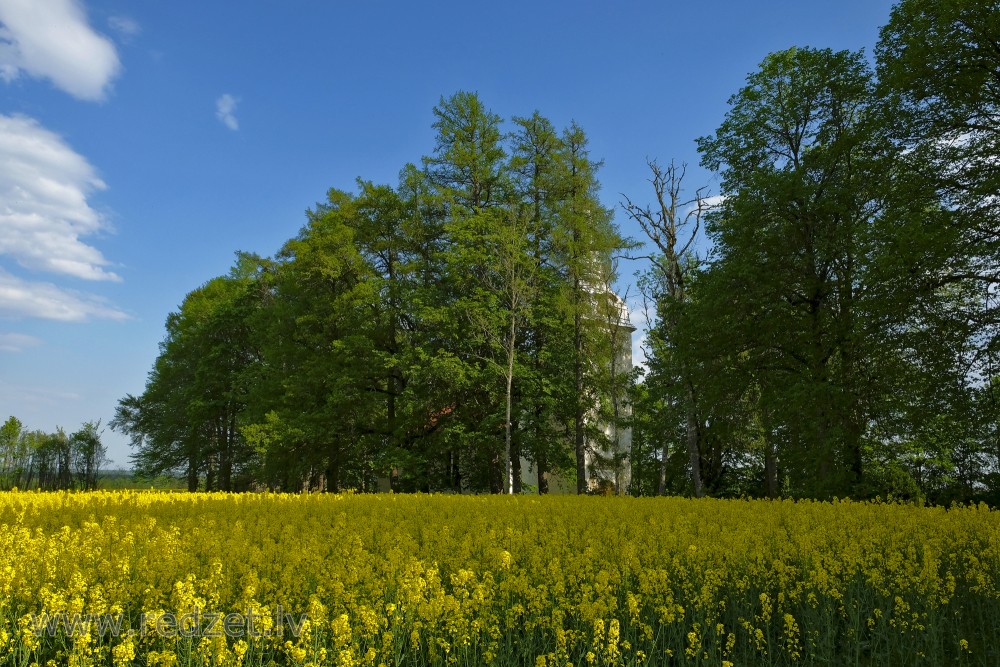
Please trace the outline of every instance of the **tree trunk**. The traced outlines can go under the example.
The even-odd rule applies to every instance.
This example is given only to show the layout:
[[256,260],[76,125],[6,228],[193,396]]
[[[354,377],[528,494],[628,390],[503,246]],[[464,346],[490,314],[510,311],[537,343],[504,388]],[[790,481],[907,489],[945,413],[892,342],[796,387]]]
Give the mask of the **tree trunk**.
[[701,456],[699,438],[699,426],[695,408],[695,396],[693,386],[688,382],[688,403],[686,419],[686,437],[694,498],[699,498],[703,496],[701,464]]
[[214,455],[210,455],[207,462],[206,473],[206,484],[205,491],[216,491],[216,466],[214,458]]
[[[574,364],[576,405],[574,431],[574,448],[576,460],[577,486],[577,494],[585,494],[588,489],[586,470],[586,448],[585,425],[584,385],[582,320],[578,303],[574,319],[575,332],[574,336],[575,358]],[[578,294],[580,287],[578,279],[575,288]]]
[[340,448],[336,446],[331,448],[325,473],[325,490],[328,492],[337,493],[340,489]]
[[521,450],[521,446],[517,440],[512,443],[511,463],[513,471],[512,482],[514,494],[521,494],[523,490],[522,483]]
[[663,443],[659,471],[659,478],[657,494],[660,496],[666,496],[666,491],[669,451],[669,441],[665,438]]
[[451,484],[453,492],[457,494],[462,494],[462,476],[459,456],[453,449],[450,453],[451,469]]
[[513,469],[512,460],[512,426],[511,422],[512,410],[512,397],[516,336],[516,315],[512,310],[507,350],[506,386],[505,405],[505,470],[504,493],[509,494],[514,493]]
[[775,444],[769,441],[766,446],[765,463],[766,492],[768,498],[775,499],[778,497],[777,460]]
[[233,416],[220,428],[220,441],[221,445],[219,477],[219,484],[220,490],[227,492],[232,492],[232,473],[233,463],[232,458],[233,448],[233,444],[235,437],[235,416]]
[[538,484],[538,495],[544,495],[549,493],[548,473],[547,459],[541,455],[535,463],[536,467]]
[[198,472],[197,463],[193,455],[189,460],[187,475],[188,491],[191,492],[196,492],[198,489]]

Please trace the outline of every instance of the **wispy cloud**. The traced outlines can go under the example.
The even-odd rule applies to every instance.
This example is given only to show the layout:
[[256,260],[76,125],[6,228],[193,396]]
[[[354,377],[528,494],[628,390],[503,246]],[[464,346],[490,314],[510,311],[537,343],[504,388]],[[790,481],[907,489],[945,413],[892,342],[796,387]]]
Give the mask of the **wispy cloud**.
[[68,401],[78,401],[81,397],[79,393],[43,387],[10,384],[0,379],[0,400],[7,402],[17,402],[21,404],[41,407],[45,407],[61,405]]
[[39,345],[42,341],[35,337],[28,335],[16,333],[0,333],[0,351],[5,352],[21,352],[25,349]]
[[234,114],[239,101],[237,97],[227,93],[219,97],[216,101],[216,115],[219,120],[231,130],[235,131],[239,129],[238,121]]
[[129,317],[123,312],[99,297],[61,288],[51,283],[27,281],[0,269],[0,318],[37,318],[61,321],[76,322],[99,319],[125,320]]
[[51,80],[60,89],[78,98],[86,100],[103,100],[112,81],[122,69],[115,47],[109,39],[93,30],[88,23],[82,4],[77,0],[0,0],[0,77],[8,82],[15,80],[23,73],[29,76]]
[[141,33],[141,26],[133,19],[129,17],[120,15],[116,15],[108,18],[108,24],[111,29],[118,34],[123,41],[128,42],[130,41]]
[[0,208],[0,255],[8,255],[25,268],[67,275],[88,280],[120,280],[119,276],[104,268],[110,264],[97,249],[81,241],[81,237],[104,231],[109,225],[90,205],[87,199],[93,192],[107,188],[86,159],[74,151],[57,135],[41,126],[36,120],[27,117],[0,115]]

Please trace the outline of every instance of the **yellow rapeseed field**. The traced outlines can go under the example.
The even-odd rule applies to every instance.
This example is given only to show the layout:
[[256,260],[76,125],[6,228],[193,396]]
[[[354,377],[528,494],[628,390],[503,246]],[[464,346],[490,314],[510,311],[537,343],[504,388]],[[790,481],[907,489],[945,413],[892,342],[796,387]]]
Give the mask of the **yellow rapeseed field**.
[[231,665],[524,665],[535,667],[606,665],[1000,665],[1000,514],[983,506],[947,509],[871,503],[552,497],[489,497],[350,495],[193,494],[138,492],[0,493],[0,665],[226,666]]

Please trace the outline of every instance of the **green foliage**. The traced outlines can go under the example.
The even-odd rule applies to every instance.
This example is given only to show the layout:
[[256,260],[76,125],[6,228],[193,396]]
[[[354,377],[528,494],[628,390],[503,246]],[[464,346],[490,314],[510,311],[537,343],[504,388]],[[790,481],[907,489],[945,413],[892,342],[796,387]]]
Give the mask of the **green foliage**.
[[[623,204],[654,244],[640,288],[654,314],[647,332],[648,369],[640,385],[620,363],[631,332],[614,291],[617,256],[630,248],[599,199],[598,162],[590,157],[586,134],[575,123],[560,131],[538,112],[506,122],[469,91],[442,98],[435,109],[433,153],[403,168],[395,186],[359,180],[353,193],[334,189],[273,259],[239,255],[233,271],[196,289],[167,321],[167,336],[143,394],[121,399],[113,426],[132,437],[137,468],[144,475],[184,473],[190,488],[358,489],[521,492],[522,463],[532,467],[543,494],[553,473],[585,493],[612,479],[622,489],[631,467],[633,492],[814,497],[891,497],[943,503],[996,498],[1000,490],[999,370],[1000,192],[1000,9],[995,0],[901,0],[881,34],[874,72],[861,52],[796,47],[767,56],[734,96],[717,131],[697,141],[704,165],[719,175],[721,203],[709,208],[700,191],[688,202],[682,196],[683,167],[650,165],[657,205]],[[48,479],[65,481],[67,437],[41,435],[29,446],[17,423],[0,430],[5,477],[22,474],[25,447],[36,453]],[[713,249],[696,257],[702,224]],[[634,430],[630,455],[618,447],[627,428]]]
[[649,234],[661,249],[645,287],[659,310],[649,334],[650,369],[636,399],[636,459],[641,490],[652,492],[652,467],[684,477],[692,470],[676,454],[684,437],[684,377],[698,400],[698,457],[709,492],[720,495],[889,496],[944,503],[995,498],[1000,467],[995,391],[997,332],[998,203],[1000,135],[997,77],[1000,8],[994,1],[904,0],[896,6],[878,44],[878,80],[861,53],[795,48],[769,55],[730,101],[730,109],[716,133],[699,140],[704,165],[720,174],[723,203],[706,215],[712,252],[687,280],[683,299],[677,299],[669,269],[680,264],[656,234]]
[[53,433],[25,430],[23,424],[15,417],[11,416],[0,428],[0,488],[5,489],[17,488],[26,489],[36,488],[49,490],[62,489],[79,489],[88,490],[97,488],[102,466],[107,462],[106,449],[101,440],[102,432],[99,421],[84,423],[79,430],[68,437],[61,427]]
[[355,489],[375,490],[384,479],[396,490],[520,490],[522,457],[541,472],[565,471],[584,451],[571,449],[574,432],[600,446],[599,430],[584,424],[622,392],[606,378],[610,352],[597,294],[614,280],[610,257],[623,243],[597,197],[596,165],[588,157],[584,132],[574,124],[561,137],[541,115],[515,120],[515,134],[505,135],[501,120],[473,93],[459,92],[435,107],[436,150],[417,166],[405,165],[396,187],[359,180],[354,193],[331,188],[325,201],[307,212],[307,225],[270,260],[241,255],[231,275],[214,279],[191,294],[168,320],[167,336],[142,396],[122,398],[113,426],[132,436],[137,467],[146,476],[185,470],[191,488]]
[[197,489],[203,476],[206,490],[236,490],[247,487],[250,480],[247,474],[254,464],[253,452],[238,435],[238,417],[246,407],[250,374],[260,356],[253,337],[252,318],[268,296],[262,276],[263,262],[254,256],[240,255],[230,275],[213,279],[187,296],[179,311],[167,318],[167,336],[160,346],[161,352],[149,374],[145,391],[139,396],[128,395],[119,401],[111,427],[129,436],[136,451],[133,458],[137,474],[150,477],[181,471],[186,475],[190,491]]

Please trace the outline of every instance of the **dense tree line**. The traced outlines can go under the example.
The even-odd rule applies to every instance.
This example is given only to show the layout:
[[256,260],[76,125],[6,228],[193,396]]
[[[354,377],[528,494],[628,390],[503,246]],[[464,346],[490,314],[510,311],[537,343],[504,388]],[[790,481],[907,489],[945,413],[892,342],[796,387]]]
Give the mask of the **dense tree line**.
[[61,427],[53,433],[26,430],[20,420],[12,416],[0,426],[0,489],[34,489],[57,490],[78,489],[87,490],[96,489],[102,466],[107,462],[106,446],[102,444],[100,422],[87,422],[77,431],[68,436]]
[[627,344],[616,331],[622,312],[609,286],[616,280],[615,257],[626,245],[598,197],[597,164],[589,155],[585,133],[575,124],[560,132],[539,113],[505,123],[474,94],[459,92],[435,107],[436,146],[419,164],[404,165],[395,187],[359,180],[355,193],[332,189],[325,201],[307,212],[306,226],[271,259],[241,253],[231,271],[191,292],[167,321],[167,333],[143,394],[121,399],[112,426],[131,436],[137,472],[148,475],[182,470],[191,489],[372,490],[385,478],[395,490],[522,491],[522,460],[532,467],[543,493],[553,472],[587,490],[589,480],[610,479],[627,461],[613,453],[595,467],[590,451],[610,450],[607,424],[625,424],[623,405],[632,377],[613,368],[614,346]]
[[[684,166],[649,162],[652,206],[635,192],[621,206],[648,236],[647,250],[638,251],[621,237],[598,195],[597,168],[579,126],[559,132],[539,113],[505,123],[472,94],[458,92],[435,108],[437,140],[432,154],[402,169],[396,186],[359,181],[355,193],[336,190],[307,214],[307,225],[271,259],[241,254],[231,272],[193,291],[167,322],[167,336],[143,394],[122,399],[113,426],[132,436],[140,473],[186,472],[190,488],[371,489],[384,477],[394,489],[522,491],[523,462],[539,473],[538,492],[546,492],[550,472],[588,492],[597,478],[622,482],[631,468],[633,494],[923,498],[935,502],[1000,499],[1000,372],[997,368],[1000,264],[1000,8],[998,0],[901,0],[881,34],[873,61],[860,52],[798,47],[768,55],[734,96],[717,131],[697,141],[703,165],[719,178],[719,196],[685,195]],[[630,344],[612,284],[623,252],[649,262],[639,284],[650,311],[646,371],[639,383],[617,365],[616,351]],[[608,447],[624,427],[634,429],[630,454]]]
[[[643,225],[658,249],[643,288],[658,313],[649,335],[650,371],[636,393],[635,492],[816,497],[889,495],[943,502],[1000,498],[1000,437],[997,400],[997,284],[1000,278],[1000,4],[995,0],[902,0],[882,30],[873,67],[863,54],[800,47],[769,55],[730,101],[729,110],[716,132],[697,141],[704,166],[720,176],[722,202],[697,196],[680,208],[682,169],[651,164],[657,204],[649,208],[625,201],[626,211]],[[713,248],[700,260],[682,244],[703,220]]]

